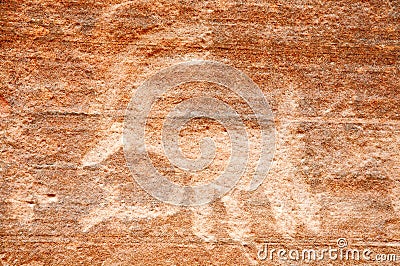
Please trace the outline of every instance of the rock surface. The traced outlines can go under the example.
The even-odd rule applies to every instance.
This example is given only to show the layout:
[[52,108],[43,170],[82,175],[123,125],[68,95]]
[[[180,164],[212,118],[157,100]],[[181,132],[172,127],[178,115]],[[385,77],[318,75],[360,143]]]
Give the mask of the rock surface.
[[[336,245],[337,238],[346,238],[350,247],[369,248],[375,253],[395,253],[400,257],[400,5],[397,0],[375,1],[348,0],[340,1],[248,1],[230,0],[208,1],[20,1],[2,0],[0,4],[0,177],[0,265],[292,265],[299,262],[260,260],[256,254],[265,242],[277,248],[322,248]],[[137,185],[126,163],[122,146],[122,133],[125,111],[138,86],[161,69],[189,60],[215,60],[241,70],[258,85],[273,110],[277,135],[274,162],[263,184],[254,192],[247,191],[251,167],[235,189],[213,203],[197,207],[172,206],[156,200]],[[231,105],[246,113],[246,105],[224,88],[212,88],[199,84],[170,90],[156,104],[149,118],[147,140],[154,165],[175,182],[188,185],[208,182],[221,172],[230,156],[226,133],[219,123],[205,119],[194,121],[181,132],[181,149],[190,159],[199,156],[199,139],[212,136],[218,145],[215,161],[203,174],[188,175],[177,169],[173,170],[163,154],[159,132],[168,109],[179,101],[205,92],[214,92]],[[378,262],[353,261],[323,261],[311,265],[386,265]],[[248,122],[246,131],[257,138],[257,127]],[[250,158],[249,166],[256,164],[255,156]],[[251,150],[257,152],[258,148],[254,143]]]

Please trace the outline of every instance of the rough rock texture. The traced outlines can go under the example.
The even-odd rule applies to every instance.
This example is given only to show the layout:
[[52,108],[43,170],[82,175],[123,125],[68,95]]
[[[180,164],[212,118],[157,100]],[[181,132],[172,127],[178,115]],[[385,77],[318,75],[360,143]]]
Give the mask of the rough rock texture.
[[[261,1],[222,0],[218,1],[17,1],[1,0],[0,8],[0,265],[253,265],[302,265],[303,262],[259,260],[257,252],[265,241],[278,248],[321,248],[335,245],[338,238],[346,238],[351,247],[368,247],[376,253],[397,253],[400,261],[400,45],[400,2],[396,0],[366,1],[319,1],[315,0]],[[211,204],[198,207],[176,207],[157,201],[138,186],[127,166],[122,147],[122,132],[125,110],[137,87],[160,69],[182,62],[199,59],[219,61],[243,71],[260,87],[274,112],[277,137],[274,162],[264,183],[254,192],[246,191],[247,174],[234,190]],[[198,139],[212,135],[220,145],[215,164],[203,174],[188,176],[178,171],[172,173],[159,145],[159,131],[166,112],[174,103],[202,90],[202,84],[189,88],[181,87],[167,93],[155,106],[148,125],[150,154],[156,166],[175,182],[186,184],[206,182],[220,172],[229,154],[223,127],[214,121],[197,120],[182,131],[182,150],[191,159],[199,155]],[[393,265],[389,263],[357,261],[325,261],[309,263],[316,265]],[[215,88],[228,103],[246,112],[246,105],[223,88]],[[257,136],[257,127],[246,123],[249,134]]]

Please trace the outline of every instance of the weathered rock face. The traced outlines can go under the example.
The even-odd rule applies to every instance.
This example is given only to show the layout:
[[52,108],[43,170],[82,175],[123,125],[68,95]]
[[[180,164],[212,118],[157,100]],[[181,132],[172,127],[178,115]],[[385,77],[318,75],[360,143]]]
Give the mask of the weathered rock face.
[[[276,257],[262,261],[256,255],[266,241],[275,249],[337,247],[337,238],[346,238],[350,248],[370,248],[373,253],[396,253],[400,261],[400,154],[400,45],[400,4],[396,0],[378,1],[140,1],[68,2],[40,1],[26,2],[5,0],[0,2],[0,135],[0,236],[0,265],[242,265],[264,263],[270,265],[289,265],[302,262],[280,260]],[[274,113],[276,132],[276,149],[273,163],[263,184],[255,191],[246,190],[261,147],[252,141],[248,168],[236,188],[210,204],[194,207],[173,206],[154,199],[136,183],[127,165],[123,150],[122,136],[125,111],[138,86],[161,69],[189,60],[213,60],[234,67],[248,75],[260,88]],[[158,170],[177,184],[192,185],[210,182],[223,171],[230,156],[229,136],[217,121],[205,118],[193,120],[180,132],[180,146],[186,157],[194,159],[200,155],[199,140],[211,136],[216,142],[216,155],[212,164],[203,172],[188,173],[173,167],[164,154],[160,132],[167,113],[178,103],[191,97],[206,94],[213,95],[245,114],[250,111],[244,101],[227,88],[206,84],[187,84],[168,91],[154,105],[147,124],[146,139],[149,155]],[[365,265],[373,261],[326,260],[317,265]],[[259,128],[250,121],[245,121],[246,131],[251,138],[259,138]]]

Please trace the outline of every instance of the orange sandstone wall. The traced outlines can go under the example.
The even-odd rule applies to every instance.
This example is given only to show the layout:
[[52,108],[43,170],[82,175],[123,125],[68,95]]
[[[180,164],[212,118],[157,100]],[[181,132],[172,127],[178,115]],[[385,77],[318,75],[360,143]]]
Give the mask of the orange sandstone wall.
[[[338,1],[290,0],[286,1],[243,1],[239,0],[201,1],[18,1],[0,0],[0,265],[303,265],[303,261],[284,261],[277,258],[262,260],[256,256],[266,242],[270,248],[295,249],[337,247],[337,238],[345,238],[350,248],[370,248],[374,253],[397,254],[400,261],[400,74],[400,4],[397,0],[373,1],[350,0]],[[249,168],[233,190],[209,204],[195,207],[174,206],[155,199],[138,185],[127,165],[122,144],[125,111],[138,86],[161,69],[192,60],[211,60],[221,62],[242,71],[258,85],[272,109],[276,131],[275,156],[265,180],[256,191],[248,191],[251,169],[257,162],[257,156],[250,157]],[[227,134],[221,124],[206,118],[192,121],[181,132],[181,150],[191,159],[200,155],[199,139],[212,136],[217,144],[215,163],[203,173],[187,174],[172,167],[164,155],[159,133],[168,110],[183,99],[213,91],[227,103],[245,113],[248,107],[226,88],[203,84],[188,84],[167,92],[154,106],[149,118],[146,140],[154,166],[176,183],[190,185],[208,182],[220,174],[230,156]],[[312,261],[309,265],[393,265],[388,261]],[[258,128],[250,122],[245,124],[248,135],[257,137]],[[253,143],[250,150],[257,153],[261,147]]]

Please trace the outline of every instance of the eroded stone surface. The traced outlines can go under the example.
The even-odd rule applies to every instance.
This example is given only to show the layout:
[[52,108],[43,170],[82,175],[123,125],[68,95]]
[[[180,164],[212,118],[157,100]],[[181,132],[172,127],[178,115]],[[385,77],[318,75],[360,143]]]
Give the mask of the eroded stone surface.
[[[353,245],[373,247],[375,253],[399,253],[400,215],[399,151],[400,145],[399,4],[395,1],[146,1],[58,2],[41,0],[32,2],[0,1],[1,46],[0,93],[0,173],[0,262],[5,265],[153,265],[245,265],[263,263],[270,265],[290,265],[279,261],[259,261],[256,252],[265,241],[299,248],[322,247],[336,244],[336,239],[344,237]],[[126,164],[121,140],[125,109],[138,86],[160,69],[188,60],[215,60],[237,68],[247,74],[260,88],[273,109],[277,136],[274,162],[264,183],[254,192],[247,191],[251,168],[235,190],[209,205],[197,207],[176,207],[157,201],[136,185]],[[158,142],[163,112],[170,106],[201,91],[201,85],[195,93],[183,87],[169,93],[154,107],[149,124],[148,142],[156,165],[163,171],[171,169]],[[204,136],[214,136],[224,144],[226,135],[220,125],[201,120],[182,131],[182,149],[189,157],[198,155],[197,140]],[[223,144],[215,168],[210,168],[206,175],[186,176],[183,182],[199,182],[215,174],[229,157],[229,152]],[[245,113],[249,109],[234,95],[221,88],[220,98]],[[246,130],[255,140],[259,133],[251,121],[246,123]],[[364,265],[366,262],[349,261],[339,265]],[[251,157],[250,166],[255,164],[255,157]],[[257,144],[251,150],[257,155]]]

